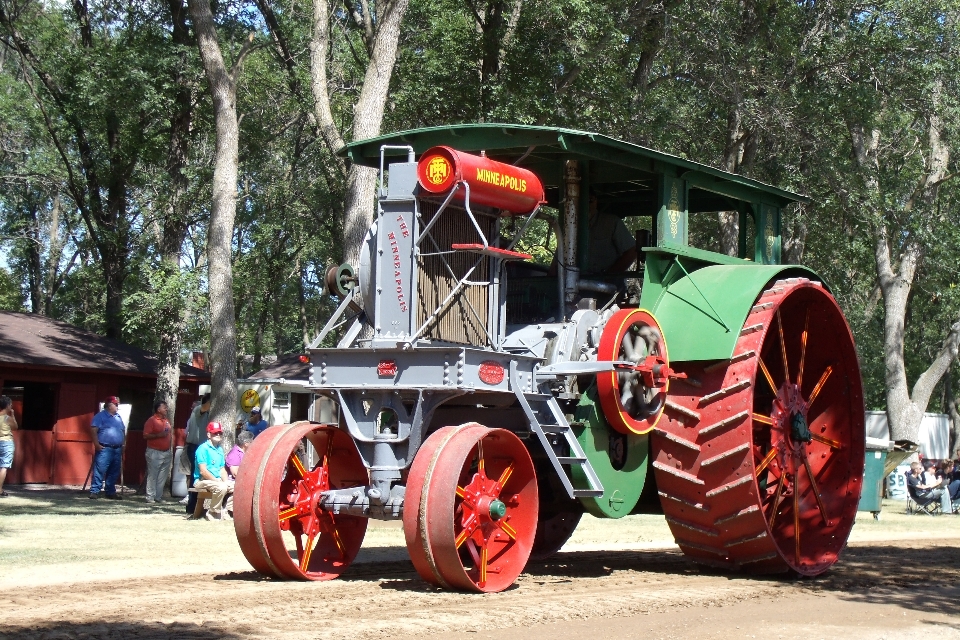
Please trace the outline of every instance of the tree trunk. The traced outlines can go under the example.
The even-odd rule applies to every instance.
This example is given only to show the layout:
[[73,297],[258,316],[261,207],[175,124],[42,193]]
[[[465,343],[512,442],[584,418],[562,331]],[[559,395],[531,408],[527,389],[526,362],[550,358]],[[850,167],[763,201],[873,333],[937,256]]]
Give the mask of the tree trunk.
[[[60,211],[61,203],[59,194],[55,194],[51,207],[51,218],[49,224],[50,247],[47,262],[47,270],[44,287],[43,310],[38,312],[46,316],[53,315],[53,298],[59,287],[58,269],[63,245],[61,241],[59,228],[60,222]],[[70,269],[72,262],[63,268]]]
[[954,453],[960,451],[960,406],[958,406],[958,399],[954,393],[953,384],[954,377],[949,369],[944,378],[945,384],[944,389],[945,403],[945,408],[950,418],[949,452],[952,458]]
[[306,297],[304,285],[304,281],[305,275],[301,258],[298,254],[296,265],[296,270],[298,277],[297,283],[298,305],[300,323],[302,336],[302,352],[305,352],[309,345],[311,340],[306,305]]
[[42,289],[43,273],[41,253],[40,219],[37,205],[31,196],[27,203],[29,227],[27,231],[28,237],[27,249],[28,267],[28,281],[32,313],[43,314],[43,293]]
[[375,204],[375,192],[377,181],[377,169],[354,164],[348,171],[344,208],[343,235],[343,261],[351,264],[355,270],[359,268],[359,262],[361,247],[365,234],[372,223]]
[[[169,0],[173,29],[173,43],[178,49],[180,64],[172,79],[177,89],[173,112],[170,119],[170,135],[167,154],[167,174],[169,178],[169,203],[163,222],[160,250],[164,277],[174,277],[179,274],[182,248],[186,235],[189,204],[187,193],[189,183],[186,172],[188,162],[189,136],[192,117],[192,94],[187,73],[187,61],[186,48],[189,44],[189,33],[186,22],[186,9],[183,0]],[[175,419],[180,377],[180,354],[183,336],[186,326],[186,308],[168,310],[170,321],[165,323],[160,335],[155,402],[166,402],[171,422]]]
[[[122,325],[123,287],[126,276],[126,251],[113,241],[100,247],[101,269],[103,275],[106,292],[104,330],[106,337],[116,340],[120,340],[122,336]],[[101,231],[101,236],[109,232]]]
[[[728,114],[727,136],[721,168],[731,173],[739,172],[744,149],[744,137],[741,130],[741,121],[739,109],[736,105],[732,105]],[[724,254],[731,256],[736,256],[738,252],[739,226],[739,213],[735,211],[720,211],[718,215],[718,229],[719,251]]]
[[[888,422],[892,439],[918,442],[920,423],[934,389],[957,355],[960,338],[960,320],[952,326],[939,352],[927,370],[918,378],[911,391],[908,385],[904,356],[906,310],[917,267],[923,256],[923,246],[914,233],[890,240],[887,213],[880,204],[884,200],[880,185],[879,153],[881,133],[878,129],[868,130],[861,125],[851,124],[850,132],[854,158],[862,172],[866,197],[865,207],[870,210],[873,223],[875,265],[884,308],[884,348],[885,379]],[[950,149],[941,136],[943,126],[937,114],[929,114],[927,172],[917,189],[902,206],[908,213],[918,201],[931,209],[936,200],[940,184],[946,175]],[[891,244],[902,247],[897,266],[893,261]]]
[[[410,0],[395,0],[381,6],[370,56],[361,91],[354,109],[352,140],[361,140],[379,135],[392,73],[397,57],[397,47],[401,23]],[[361,242],[373,219],[375,190],[377,177],[377,169],[353,165],[347,172],[343,227],[343,259],[357,268]],[[312,85],[315,101],[315,113],[325,140],[331,151],[337,151],[344,143],[332,115],[327,84],[326,60],[330,49],[329,8],[326,0],[314,0],[314,24],[311,45]]]
[[189,0],[188,4],[193,21],[199,51],[213,101],[216,130],[216,145],[214,161],[213,196],[207,243],[209,297],[211,330],[211,348],[212,406],[210,419],[229,426],[226,430],[231,432],[236,415],[237,398],[236,377],[236,335],[232,272],[232,246],[238,177],[238,123],[235,100],[236,89],[235,76],[243,55],[242,50],[232,71],[226,68],[218,42],[216,28],[208,0]]

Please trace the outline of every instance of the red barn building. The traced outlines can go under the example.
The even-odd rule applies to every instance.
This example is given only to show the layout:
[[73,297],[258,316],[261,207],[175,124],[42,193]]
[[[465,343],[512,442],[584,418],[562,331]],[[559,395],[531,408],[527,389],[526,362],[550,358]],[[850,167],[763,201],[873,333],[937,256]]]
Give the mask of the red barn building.
[[[14,435],[16,447],[13,467],[6,478],[9,484],[42,483],[61,485],[80,485],[84,482],[91,465],[93,452],[90,424],[104,397],[115,395],[131,406],[124,463],[124,483],[134,487],[142,482],[145,470],[145,442],[142,436],[143,423],[151,415],[156,383],[156,357],[144,350],[118,342],[62,322],[34,314],[0,312],[0,386],[3,394],[12,398],[19,429]],[[181,376],[174,424],[178,443],[184,441],[182,432],[200,384],[209,384],[209,373],[181,364]]]

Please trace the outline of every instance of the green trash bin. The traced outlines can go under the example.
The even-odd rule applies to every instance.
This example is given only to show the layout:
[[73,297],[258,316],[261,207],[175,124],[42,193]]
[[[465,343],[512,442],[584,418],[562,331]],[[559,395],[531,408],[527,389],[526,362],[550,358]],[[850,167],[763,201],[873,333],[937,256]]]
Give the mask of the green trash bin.
[[864,476],[862,487],[862,492],[858,508],[859,511],[868,511],[873,513],[875,519],[879,519],[882,502],[882,490],[885,479],[885,465],[887,453],[892,446],[893,442],[868,437],[866,445]]

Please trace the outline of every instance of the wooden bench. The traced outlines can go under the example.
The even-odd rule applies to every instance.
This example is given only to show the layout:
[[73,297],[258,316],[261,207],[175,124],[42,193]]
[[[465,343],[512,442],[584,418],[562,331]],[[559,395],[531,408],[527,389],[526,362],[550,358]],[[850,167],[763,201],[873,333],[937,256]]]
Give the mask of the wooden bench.
[[[197,500],[195,508],[191,518],[194,519],[199,519],[205,516],[207,510],[205,506],[206,501],[212,499],[213,493],[208,490],[202,490],[192,487],[187,490],[188,492],[197,494]],[[220,514],[220,520],[224,519],[224,513],[229,510],[232,499],[233,488],[232,486],[225,497]]]
[[[207,499],[208,500],[212,499],[212,492],[205,490],[201,490],[191,487],[188,492],[197,494],[197,499],[195,508],[191,518],[196,519],[204,518],[206,511],[205,504]],[[222,518],[222,510],[221,512],[221,520]]]

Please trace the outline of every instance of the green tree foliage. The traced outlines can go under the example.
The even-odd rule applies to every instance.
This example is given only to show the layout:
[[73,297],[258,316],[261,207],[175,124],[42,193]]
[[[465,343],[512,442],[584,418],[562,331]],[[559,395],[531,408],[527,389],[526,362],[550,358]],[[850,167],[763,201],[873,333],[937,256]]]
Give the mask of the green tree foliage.
[[[811,266],[826,278],[847,314],[858,345],[870,409],[886,407],[888,380],[884,354],[888,313],[876,266],[877,231],[886,227],[894,270],[912,241],[921,246],[905,310],[903,340],[905,378],[915,382],[935,359],[960,312],[957,206],[957,2],[720,0],[715,2],[623,0],[441,0],[411,4],[405,15],[383,130],[491,120],[559,125],[605,133],[807,194],[812,201],[785,212],[785,257]],[[120,13],[115,5],[92,2],[86,12],[89,29],[73,7],[0,0],[6,15],[0,53],[0,225],[9,273],[28,308],[105,331],[111,290],[102,265],[105,242],[122,250],[123,338],[157,349],[156,328],[186,316],[185,349],[206,350],[205,224],[209,214],[213,122],[189,22],[187,44],[173,44],[171,5],[147,2]],[[346,174],[319,128],[311,88],[312,5],[257,0],[216,3],[217,28],[228,58],[255,37],[236,87],[240,130],[238,202],[234,242],[234,295],[241,374],[263,366],[267,357],[301,351],[337,304],[321,290],[325,268],[340,261]],[[333,120],[339,132],[349,132],[370,56],[366,17],[376,17],[378,2],[329,3],[328,89]],[[172,192],[167,153],[177,74],[190,90],[193,115],[189,130],[186,232],[178,269],[162,268],[159,249]],[[96,221],[80,133],[85,134],[107,212],[112,175],[124,182],[122,215]],[[731,219],[720,212],[694,220],[693,242],[714,251],[729,248]],[[549,264],[554,247],[548,224],[540,221],[519,247]],[[948,151],[939,184],[918,190],[934,162],[930,132],[939,121],[940,146]],[[880,132],[872,166],[858,162],[855,131]],[[10,27],[15,25],[40,62],[33,64],[19,48]],[[928,408],[943,411],[952,397],[941,384]],[[59,101],[40,75],[48,71],[64,96]]]

